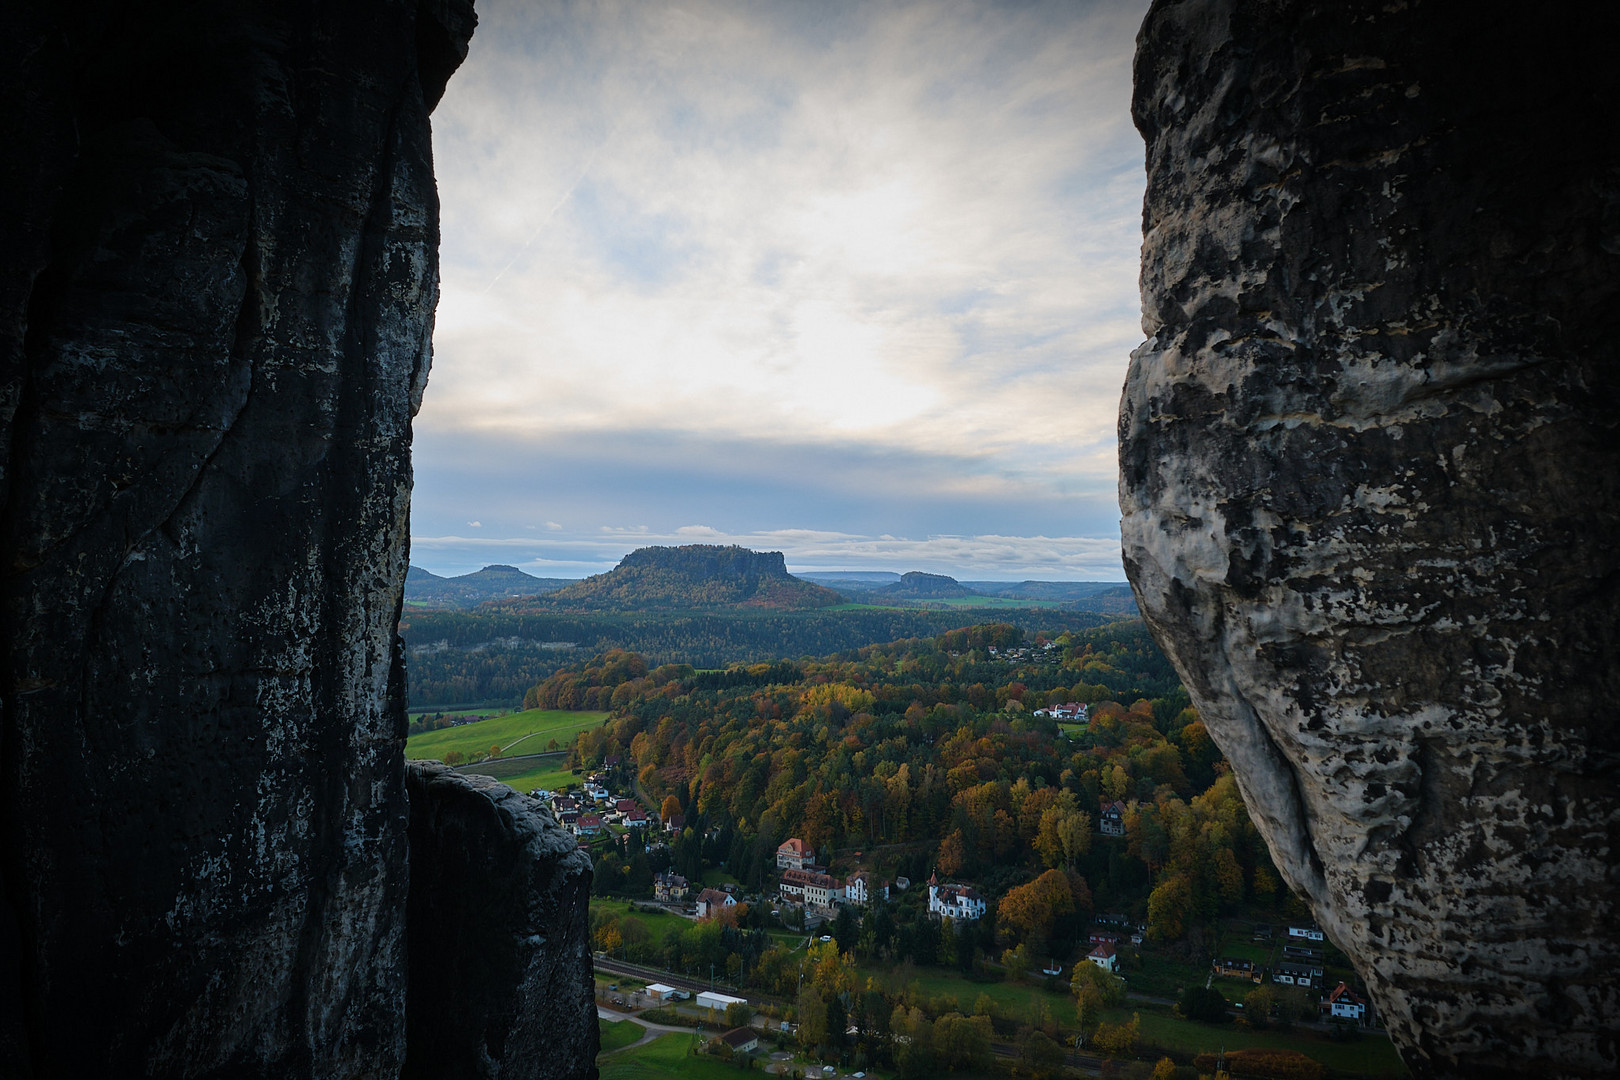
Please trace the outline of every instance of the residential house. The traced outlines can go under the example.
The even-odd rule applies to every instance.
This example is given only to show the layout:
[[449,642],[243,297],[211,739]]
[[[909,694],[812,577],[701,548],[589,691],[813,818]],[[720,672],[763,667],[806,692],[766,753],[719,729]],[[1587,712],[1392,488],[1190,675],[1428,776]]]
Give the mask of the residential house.
[[615,799],[614,810],[619,813],[626,814],[637,807],[635,800],[626,798]]
[[624,824],[630,828],[646,828],[649,823],[648,815],[637,806],[624,815]]
[[814,864],[815,855],[814,850],[801,839],[795,837],[787,840],[778,847],[776,855],[776,865],[779,870],[791,869],[802,870]]
[[1320,1008],[1322,1012],[1332,1017],[1364,1022],[1368,1012],[1368,1001],[1364,996],[1349,988],[1343,981],[1320,1002]]
[[756,1050],[759,1044],[757,1033],[750,1028],[744,1027],[725,1032],[720,1038],[731,1050],[735,1054],[747,1053]]
[[1282,951],[1285,958],[1305,963],[1310,963],[1320,965],[1323,960],[1323,950],[1301,945],[1285,944]]
[[600,834],[603,828],[602,818],[596,814],[580,814],[575,825],[575,831],[579,837],[594,836]]
[[687,895],[689,888],[689,883],[687,879],[680,875],[672,873],[658,873],[654,879],[655,896],[658,900],[667,902],[683,900]]
[[1110,836],[1124,836],[1126,832],[1124,820],[1125,810],[1125,805],[1117,800],[1104,805],[1101,810],[1099,818],[1099,827],[1102,834]]
[[666,832],[679,833],[685,828],[685,822],[684,815],[677,813],[664,820],[663,827]]
[[1289,963],[1278,963],[1274,969],[1272,977],[1274,982],[1286,985],[1293,985],[1307,988],[1320,984],[1323,974],[1322,970],[1308,965]]
[[699,895],[696,902],[696,912],[698,919],[708,918],[718,914],[721,909],[735,906],[737,902],[734,897],[720,890],[706,887]]
[[847,900],[851,903],[865,906],[877,899],[887,900],[889,896],[889,882],[873,879],[870,873],[863,870],[850,875],[846,882],[845,892]]
[[1093,945],[1105,943],[1112,944],[1117,944],[1120,939],[1120,934],[1112,931],[1093,929],[1088,932],[1088,943]]
[[1105,942],[1095,946],[1087,955],[1087,960],[1096,965],[1112,973],[1117,973],[1118,967],[1118,961],[1116,947],[1111,943]]
[[1214,975],[1221,977],[1243,979],[1259,982],[1260,976],[1255,966],[1251,961],[1234,958],[1219,958],[1212,961],[1212,968]]
[[932,914],[945,919],[958,919],[977,920],[986,913],[986,903],[976,889],[966,885],[955,883],[940,884],[932,876],[929,883],[928,911]]
[[1324,933],[1316,924],[1301,924],[1297,925],[1288,925],[1287,934],[1290,941],[1320,942],[1324,941]]

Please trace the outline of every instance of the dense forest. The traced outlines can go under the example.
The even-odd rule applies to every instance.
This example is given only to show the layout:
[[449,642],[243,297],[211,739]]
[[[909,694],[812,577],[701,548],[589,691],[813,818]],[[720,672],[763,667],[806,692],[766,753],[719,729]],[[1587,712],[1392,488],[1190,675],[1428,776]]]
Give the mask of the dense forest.
[[[766,912],[754,904],[723,924],[705,923],[655,939],[635,918],[599,913],[594,920],[598,946],[677,970],[722,964],[733,982],[792,997],[820,1029],[929,1030],[930,1053],[900,1066],[914,1076],[938,1064],[973,1067],[965,1050],[941,1051],[938,1025],[979,1048],[994,1026],[1037,1036],[1026,1018],[951,1014],[949,1004],[908,1002],[872,990],[851,995],[849,962],[954,966],[974,976],[999,978],[1037,969],[1053,957],[1077,973],[1078,1022],[1096,1038],[1135,1036],[1087,1025],[1121,990],[1083,962],[1087,928],[1095,918],[1145,926],[1149,944],[1202,964],[1205,929],[1221,916],[1291,905],[1224,761],[1144,625],[1135,620],[1092,629],[1031,633],[1005,622],[854,649],[820,659],[743,665],[702,672],[618,649],[557,672],[529,690],[531,707],[611,709],[609,722],[578,737],[575,762],[591,768],[612,760],[653,805],[682,809],[687,827],[666,845],[632,837],[598,850],[594,887],[600,895],[650,896],[653,874],[669,868],[694,880],[716,867],[750,894],[767,893],[779,843],[800,836],[841,876],[859,868],[915,883],[859,917],[846,906],[830,929],[838,946],[821,953],[805,999],[797,960],[765,933]],[[989,902],[990,915],[978,922],[942,923],[925,915],[927,879],[936,876],[977,886]],[[1071,700],[1089,704],[1089,724],[1061,724],[1034,711]],[[1123,838],[1098,834],[1098,811],[1115,800],[1125,805]],[[880,1060],[887,1040],[872,1038],[861,1057]],[[1051,1035],[1075,1020],[1045,1017]]]
[[[652,664],[685,663],[700,668],[827,655],[895,639],[938,635],[974,617],[971,611],[931,611],[857,607],[802,611],[738,610],[626,614],[579,614],[482,610],[471,612],[405,610],[399,628],[407,647],[410,704],[413,709],[458,705],[517,704],[534,684],[580,658],[618,648],[638,652]],[[1081,630],[1106,624],[1117,617],[1090,612],[1030,608],[996,611],[995,617],[1026,630]]]
[[[1141,622],[1032,638],[1011,624],[994,624],[864,648],[818,661],[745,666],[703,674],[618,651],[553,675],[532,690],[526,703],[547,708],[609,708],[615,714],[603,728],[582,735],[576,749],[583,765],[611,756],[626,756],[644,793],[656,803],[674,795],[692,828],[670,850],[669,863],[688,872],[719,863],[748,890],[764,889],[779,842],[797,835],[824,853],[864,852],[874,868],[923,880],[933,873],[974,882],[1003,908],[997,939],[1067,957],[1093,909],[1139,915],[1159,941],[1181,939],[1191,927],[1248,901],[1274,899],[1279,882],[1224,762]],[[1098,841],[1098,807],[1115,799],[1127,804],[1125,839],[1117,843]],[[599,868],[599,887],[635,889],[647,875],[610,854]],[[1065,728],[1033,711],[1066,700],[1090,703],[1091,723]],[[1070,885],[1066,901],[1051,889],[1058,878]]]

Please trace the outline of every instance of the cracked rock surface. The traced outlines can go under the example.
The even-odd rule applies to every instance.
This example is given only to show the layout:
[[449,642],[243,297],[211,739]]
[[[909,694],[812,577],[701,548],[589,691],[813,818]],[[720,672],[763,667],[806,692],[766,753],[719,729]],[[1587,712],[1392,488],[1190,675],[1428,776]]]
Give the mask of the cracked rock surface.
[[395,631],[406,567],[410,424],[426,380],[437,283],[437,212],[427,116],[466,50],[474,19],[466,0],[367,0],[330,4],[53,1],[6,4],[0,19],[1,181],[6,200],[0,251],[0,916],[0,1072],[7,1076],[397,1077],[404,1057],[406,838],[404,671]]
[[405,1080],[543,1080],[594,1075],[598,1042],[588,924],[591,862],[570,831],[558,824],[545,804],[486,776],[459,773],[437,762],[411,762],[406,775],[411,804],[411,861],[408,926],[410,989]]
[[1133,355],[1121,411],[1121,498],[1126,565],[1141,608],[1229,759],[1278,866],[1362,973],[1407,1062],[1423,1076],[1601,1076],[1620,1072],[1620,939],[1616,928],[1620,679],[1616,312],[1620,310],[1620,168],[1611,116],[1618,93],[1613,9],[1474,5],[1158,0],[1139,34],[1134,115],[1148,145],[1142,285],[1145,342]]

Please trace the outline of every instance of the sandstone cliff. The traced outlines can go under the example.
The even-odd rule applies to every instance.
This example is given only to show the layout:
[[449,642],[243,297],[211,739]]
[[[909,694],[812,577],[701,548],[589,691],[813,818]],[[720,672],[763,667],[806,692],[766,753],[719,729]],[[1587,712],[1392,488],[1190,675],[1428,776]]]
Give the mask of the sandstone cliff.
[[437,284],[437,214],[427,115],[466,51],[474,20],[469,0],[354,0],[326,5],[66,2],[7,4],[0,33],[5,208],[0,293],[0,864],[0,1071],[9,1076],[397,1076],[404,1059],[407,865],[403,668],[395,631],[406,564],[410,422],[424,389]]
[[1620,168],[1611,114],[1617,95],[1613,14],[1528,6],[1159,0],[1138,37],[1135,117],[1148,145],[1142,284],[1146,341],[1133,355],[1120,419],[1122,529],[1128,570],[1141,607],[1227,756],[1280,868],[1358,965],[1408,1062],[1421,1073],[1448,1076],[1612,1076],[1619,1068],[1620,969],[1615,854],[1620,828],[1620,728],[1608,715],[1620,693],[1616,343],[1612,325],[1620,304]]
[[457,1080],[499,1076],[503,1080],[545,1080],[581,1076],[581,1064],[593,1065],[598,1044],[587,914],[591,869],[590,858],[540,801],[487,777],[460,774],[436,761],[410,763],[406,780],[411,798],[411,882],[407,940],[411,971],[405,1080]]

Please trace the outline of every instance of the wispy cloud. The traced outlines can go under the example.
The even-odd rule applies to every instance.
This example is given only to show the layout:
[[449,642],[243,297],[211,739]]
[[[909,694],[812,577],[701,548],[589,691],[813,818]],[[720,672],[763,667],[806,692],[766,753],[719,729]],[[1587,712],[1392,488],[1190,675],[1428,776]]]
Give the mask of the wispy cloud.
[[[696,473],[717,465],[704,443],[724,448],[744,489],[755,464],[819,445],[818,464],[855,472],[801,485],[798,524],[848,526],[839,494],[862,487],[872,462],[904,458],[915,479],[886,531],[919,535],[905,520],[925,493],[939,509],[924,533],[978,534],[1015,497],[1048,515],[1018,515],[1030,534],[1070,533],[1075,495],[1112,489],[1117,401],[1128,351],[1139,339],[1136,269],[1142,152],[1128,119],[1130,43],[1146,3],[853,3],[615,2],[483,5],[472,56],[433,118],[444,219],[443,280],[434,372],[420,419],[417,532],[466,494],[436,486],[429,449],[458,441],[589,444],[641,432],[681,447]],[[494,529],[503,515],[482,505],[462,510]],[[513,530],[571,520],[558,508]],[[768,513],[727,535],[786,523]],[[1117,548],[1110,521],[1097,532]],[[563,480],[554,501],[572,501]]]

